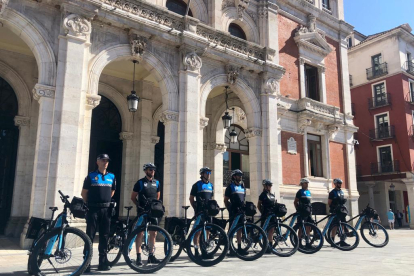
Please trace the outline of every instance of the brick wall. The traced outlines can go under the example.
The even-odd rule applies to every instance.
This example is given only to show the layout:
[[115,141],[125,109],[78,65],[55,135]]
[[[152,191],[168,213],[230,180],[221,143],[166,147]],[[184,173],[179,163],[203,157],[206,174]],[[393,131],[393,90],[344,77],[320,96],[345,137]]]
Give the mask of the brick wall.
[[348,177],[347,166],[346,145],[344,144],[334,142],[330,142],[329,147],[330,145],[330,150],[331,172],[331,177],[334,178],[339,178],[343,180],[343,183],[342,188],[346,188],[348,187],[347,178]]
[[325,75],[326,83],[327,103],[334,106],[340,107],[340,111],[343,112],[342,94],[340,72],[340,62],[339,43],[327,37],[326,40],[333,50],[325,59],[325,69],[326,67]]
[[[303,142],[303,135],[283,131],[281,132],[282,154],[282,160],[283,180],[283,184],[293,184],[297,185],[304,174],[304,165]],[[297,154],[295,155],[289,154],[288,151],[287,141],[291,136],[296,140],[297,146]]]

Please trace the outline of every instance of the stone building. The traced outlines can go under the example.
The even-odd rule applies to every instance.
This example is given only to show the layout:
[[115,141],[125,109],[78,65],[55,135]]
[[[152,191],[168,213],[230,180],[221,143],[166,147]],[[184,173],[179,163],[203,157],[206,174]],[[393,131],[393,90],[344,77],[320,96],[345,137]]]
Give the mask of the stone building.
[[[21,235],[22,246],[26,245],[24,236],[29,216],[48,217],[50,213],[48,206],[62,206],[57,191],[79,196],[86,173],[94,168],[97,154],[104,151],[112,157],[110,168],[116,175],[119,184],[116,197],[120,204],[119,213],[124,216],[123,206],[130,205],[130,193],[135,182],[143,176],[142,165],[150,161],[158,165],[157,176],[162,182],[162,195],[168,216],[182,215],[181,205],[187,205],[191,185],[199,178],[198,171],[203,165],[213,168],[212,181],[215,185],[215,196],[222,205],[223,184],[228,182],[228,171],[237,168],[245,170],[249,199],[256,202],[262,187],[261,180],[268,177],[276,184],[273,189],[279,199],[293,212],[293,200],[301,177],[309,177],[314,200],[321,208],[320,213],[326,212],[327,197],[334,177],[343,178],[351,214],[358,213],[353,138],[356,128],[352,122],[347,55],[347,38],[353,28],[344,21],[343,0],[192,0],[186,17],[188,1],[176,0],[42,0],[0,0],[0,93],[8,100],[1,102],[3,136],[10,138],[2,149],[10,154],[1,158],[9,175],[1,179],[2,221],[8,221],[4,230],[8,235]],[[222,117],[226,111],[226,94],[230,114],[233,118],[230,130],[237,132],[237,143],[230,143],[229,130],[223,128]],[[126,98],[134,87],[140,98],[138,112],[129,112]],[[135,70],[133,60],[138,61]]]

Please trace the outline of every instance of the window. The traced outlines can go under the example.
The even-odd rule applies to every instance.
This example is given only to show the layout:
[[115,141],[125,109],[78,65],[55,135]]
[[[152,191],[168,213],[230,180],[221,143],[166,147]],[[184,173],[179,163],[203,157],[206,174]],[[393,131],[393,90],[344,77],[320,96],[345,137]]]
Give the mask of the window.
[[377,130],[378,138],[386,138],[390,137],[389,121],[388,114],[380,114],[382,115],[377,115],[376,118]]
[[331,9],[330,6],[330,0],[322,0],[322,7],[329,10]]
[[317,101],[320,101],[319,89],[318,74],[318,69],[315,67],[305,64],[305,79],[306,93],[306,97],[310,98]]
[[322,158],[321,141],[321,137],[316,135],[309,134],[307,135],[308,153],[308,160],[309,172],[311,176],[323,177],[322,164]]
[[[186,15],[187,7],[187,5],[184,1],[180,0],[167,0],[166,6],[168,10],[174,12],[183,16]],[[191,9],[190,9],[188,13],[189,16],[193,16]]]
[[371,60],[372,66],[374,70],[375,71],[379,70],[379,66],[382,62],[382,55],[380,54],[377,55],[373,56],[372,55]]
[[395,191],[388,190],[390,191],[388,191],[389,195],[389,201],[390,207],[389,207],[394,213],[396,209],[395,196]]
[[352,37],[349,37],[348,40],[348,48],[351,48],[353,45],[352,41]]
[[414,102],[414,80],[409,80],[409,89],[411,97],[411,102]]
[[411,61],[412,59],[411,53],[409,52],[407,52],[406,57],[407,57],[407,61]]
[[379,153],[379,164],[380,166],[381,172],[392,172],[393,170],[393,166],[391,148],[390,146],[385,146],[387,147],[380,147],[379,150],[378,155]]
[[234,23],[231,23],[228,30],[230,34],[236,37],[246,40],[246,36],[245,33],[242,28],[238,25]]
[[373,106],[382,106],[387,104],[387,97],[385,89],[385,84],[384,82],[376,85],[374,85],[374,97],[375,105]]

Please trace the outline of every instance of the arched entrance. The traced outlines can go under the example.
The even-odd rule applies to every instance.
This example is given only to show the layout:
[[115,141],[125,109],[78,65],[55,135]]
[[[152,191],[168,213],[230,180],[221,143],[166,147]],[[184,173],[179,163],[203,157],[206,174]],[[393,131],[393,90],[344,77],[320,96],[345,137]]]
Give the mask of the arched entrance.
[[0,222],[0,234],[3,234],[5,227],[10,216],[13,195],[17,150],[19,131],[18,127],[15,126],[14,122],[14,118],[18,113],[18,104],[16,96],[12,88],[4,79],[0,78]]
[[106,153],[110,156],[111,160],[108,167],[108,171],[114,173],[116,178],[117,184],[116,191],[114,198],[119,206],[121,186],[122,166],[122,159],[123,143],[119,138],[119,134],[122,130],[122,121],[120,113],[114,103],[104,96],[101,95],[101,100],[99,105],[93,110],[92,115],[89,158],[89,164],[88,171],[97,170],[96,161],[97,154]]
[[154,164],[155,164],[157,168],[155,174],[155,179],[159,180],[161,189],[161,200],[163,199],[164,181],[164,149],[165,127],[163,123],[162,122],[158,122],[157,132],[157,136],[160,137],[159,142],[155,145],[154,158]]

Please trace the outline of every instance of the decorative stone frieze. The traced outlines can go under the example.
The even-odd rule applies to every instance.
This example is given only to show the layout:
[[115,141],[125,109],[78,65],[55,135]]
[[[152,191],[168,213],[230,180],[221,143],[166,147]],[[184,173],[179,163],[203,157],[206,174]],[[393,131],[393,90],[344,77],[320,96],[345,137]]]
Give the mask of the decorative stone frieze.
[[179,117],[179,113],[174,111],[165,111],[161,114],[160,119],[160,121],[165,124],[175,121],[178,122]]
[[130,41],[132,57],[133,56],[137,58],[142,58],[143,55],[147,47],[147,38],[145,37],[134,34],[130,36]]
[[208,124],[209,120],[210,119],[206,117],[202,117],[201,119],[200,117],[200,130],[204,129]]
[[236,66],[232,65],[226,65],[227,80],[229,84],[234,84],[236,81],[240,73],[240,68]]
[[63,22],[63,27],[65,31],[66,34],[74,36],[84,36],[84,37],[88,36],[91,32],[91,23],[85,18],[79,15],[75,14],[70,14],[65,17],[65,18]]
[[87,94],[86,97],[86,108],[89,110],[93,109],[99,105],[101,98],[101,96],[97,95]]
[[17,125],[19,128],[23,126],[28,126],[30,123],[30,117],[22,116],[17,115],[17,116],[14,117],[14,122],[16,127]]
[[262,130],[258,128],[250,128],[246,130],[245,134],[246,138],[250,139],[251,138],[258,137],[262,136]]
[[186,54],[183,59],[183,65],[184,63],[185,70],[198,71],[202,66],[202,59],[198,56],[196,52],[195,51],[193,52]]
[[312,120],[307,118],[300,118],[298,121],[298,127],[299,133],[302,133],[303,134],[308,126],[310,126],[312,122]]
[[0,17],[5,10],[9,2],[9,0],[0,0]]
[[41,97],[52,98],[52,100],[55,96],[55,87],[40,84],[36,84],[32,91],[33,95],[33,98],[38,101]]
[[125,140],[132,140],[133,138],[133,133],[131,132],[120,132],[119,135],[119,139],[124,141]]
[[151,143],[155,145],[155,144],[159,143],[160,139],[160,137],[156,136],[151,136]]

